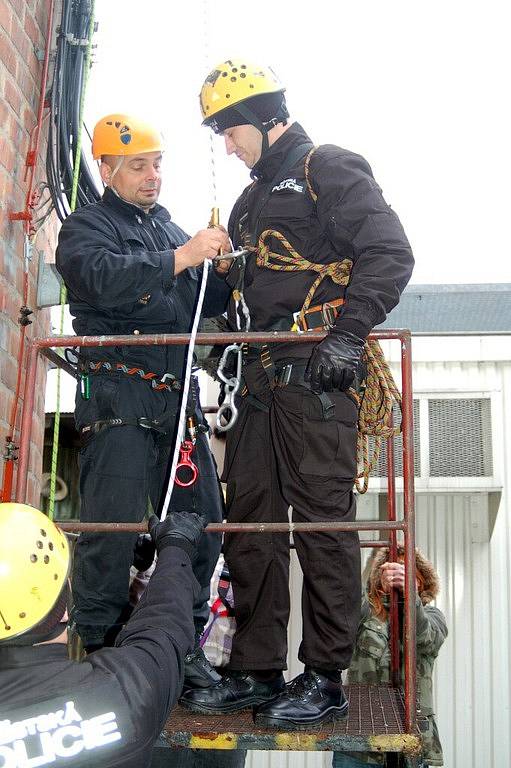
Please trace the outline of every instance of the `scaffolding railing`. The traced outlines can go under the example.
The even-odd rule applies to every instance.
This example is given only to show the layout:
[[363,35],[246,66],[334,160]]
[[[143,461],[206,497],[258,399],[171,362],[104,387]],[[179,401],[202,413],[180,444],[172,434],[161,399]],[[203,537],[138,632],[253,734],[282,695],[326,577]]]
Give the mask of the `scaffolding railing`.
[[[416,668],[416,615],[414,463],[411,336],[408,330],[377,330],[370,337],[379,340],[399,340],[401,345],[403,479],[403,517],[397,520],[393,438],[387,441],[388,519],[383,521],[358,520],[354,522],[276,523],[209,523],[205,532],[281,533],[325,531],[389,531],[390,558],[396,559],[397,531],[403,533],[405,576],[403,646],[404,678],[404,726],[407,733],[416,733],[417,725]],[[190,334],[148,334],[143,335],[93,336],[64,336],[33,339],[29,347],[22,416],[17,479],[16,500],[23,503],[26,499],[37,368],[40,355],[75,376],[74,368],[62,357],[54,352],[54,348],[73,347],[151,346],[186,345],[190,340]],[[290,332],[198,333],[195,343],[200,345],[225,344],[240,342],[263,344],[282,343],[310,343],[310,335]],[[65,531],[91,531],[99,532],[126,531],[147,532],[146,523],[74,523],[55,521]],[[392,590],[390,606],[391,636],[391,681],[393,686],[399,685],[399,646],[396,590]],[[382,546],[383,541],[363,542],[363,546]],[[320,341],[326,334],[316,332],[313,339]]]

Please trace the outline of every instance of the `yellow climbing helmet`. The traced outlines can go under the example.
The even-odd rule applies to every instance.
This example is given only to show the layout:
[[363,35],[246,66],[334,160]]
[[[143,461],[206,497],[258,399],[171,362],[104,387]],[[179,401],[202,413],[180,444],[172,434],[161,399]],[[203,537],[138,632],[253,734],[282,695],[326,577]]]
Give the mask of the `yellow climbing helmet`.
[[103,155],[126,156],[158,151],[163,151],[164,147],[163,140],[161,133],[148,123],[135,117],[125,114],[110,114],[100,119],[94,127],[92,143],[92,153],[95,160],[99,159]]
[[216,115],[255,96],[266,94],[283,93],[285,89],[271,68],[255,65],[243,59],[231,59],[217,65],[209,74],[204,82],[200,94],[200,106],[203,119],[203,125],[214,127],[213,123]]
[[[66,537],[43,513],[28,505],[8,502],[0,504],[0,644],[27,633],[39,625],[43,633],[48,629],[44,625],[44,621],[52,612],[55,605],[64,592],[70,568],[70,552]],[[64,605],[56,621],[62,617]]]

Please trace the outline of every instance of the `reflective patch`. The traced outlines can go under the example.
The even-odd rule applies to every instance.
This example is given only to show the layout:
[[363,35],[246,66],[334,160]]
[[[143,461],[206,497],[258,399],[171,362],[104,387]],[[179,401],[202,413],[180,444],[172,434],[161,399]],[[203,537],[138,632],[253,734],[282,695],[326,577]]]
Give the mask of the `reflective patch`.
[[282,181],[277,185],[272,188],[272,193],[276,191],[288,190],[290,189],[299,193],[303,193],[304,189],[304,185],[297,184],[296,178],[290,178]]
[[62,759],[74,758],[84,751],[90,752],[100,747],[120,741],[122,737],[118,727],[116,714],[112,711],[104,713],[85,719],[79,714],[73,701],[67,701],[63,709],[52,712],[41,713],[19,721],[4,720],[0,721],[0,768],[36,768],[57,763],[62,764]]

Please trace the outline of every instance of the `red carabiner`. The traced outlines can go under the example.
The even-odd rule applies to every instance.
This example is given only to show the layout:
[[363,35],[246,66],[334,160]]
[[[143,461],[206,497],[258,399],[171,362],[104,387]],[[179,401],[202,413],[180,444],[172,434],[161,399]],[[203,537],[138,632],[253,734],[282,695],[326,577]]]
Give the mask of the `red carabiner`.
[[[178,463],[176,467],[175,484],[181,487],[188,487],[194,484],[198,477],[199,473],[197,466],[193,462],[190,457],[194,446],[191,441],[183,441],[180,450],[180,454]],[[178,478],[178,472],[184,468],[190,470],[192,474],[190,479],[186,481]]]

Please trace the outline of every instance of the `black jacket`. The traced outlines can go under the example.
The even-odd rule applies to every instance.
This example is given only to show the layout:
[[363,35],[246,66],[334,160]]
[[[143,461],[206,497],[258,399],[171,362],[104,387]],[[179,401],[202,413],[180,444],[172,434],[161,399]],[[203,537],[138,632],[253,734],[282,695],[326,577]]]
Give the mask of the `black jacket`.
[[[189,333],[201,271],[189,267],[174,278],[174,249],[190,239],[172,220],[167,210],[156,204],[147,215],[139,207],[123,201],[107,187],[101,201],[81,208],[66,219],[60,231],[56,259],[56,265],[67,287],[71,314],[75,317],[73,328],[78,335],[99,335],[165,333]],[[89,359],[119,361],[159,373],[169,372],[181,377],[184,348],[175,346],[159,347],[89,348],[85,354]],[[226,282],[210,270],[203,312],[206,317],[219,315],[224,311],[228,296]]]
[[[66,646],[62,644],[0,648],[0,764],[26,766],[26,756],[34,759],[34,764],[75,768],[114,768],[147,768],[151,761],[151,749],[181,691],[183,680],[183,658],[193,644],[192,604],[198,588],[188,555],[178,547],[168,547],[162,551],[150,582],[129,621],[118,637],[115,648],[105,648],[92,654],[80,663],[68,660]],[[44,756],[48,759],[36,763],[34,758]]]
[[[282,167],[296,146],[312,142],[300,125],[295,123],[276,141],[254,167],[251,174],[255,182],[245,189],[234,206],[229,223],[229,234],[238,248],[243,242],[244,214],[251,234],[257,238],[268,228],[280,232],[299,255],[312,262],[323,264],[349,259],[353,262],[350,282],[346,290],[326,277],[314,295],[312,306],[342,297],[346,300],[335,326],[365,337],[398,302],[400,294],[410,278],[414,262],[410,246],[398,218],[385,201],[367,162],[360,156],[334,145],[323,145],[316,149],[310,161],[309,180],[317,197],[315,203],[307,187],[304,161],[307,150],[287,169]],[[291,329],[294,313],[301,309],[308,291],[318,274],[310,271],[275,271],[255,265],[255,256],[250,256],[247,263],[244,295],[251,314],[251,330]],[[287,254],[281,243],[272,236],[267,242],[272,251]],[[310,346],[301,344],[294,347],[294,355],[310,355]],[[234,305],[232,299],[229,305],[230,325],[235,328]],[[257,217],[261,201],[269,191],[268,200]],[[236,265],[229,276],[231,285],[236,281]]]

